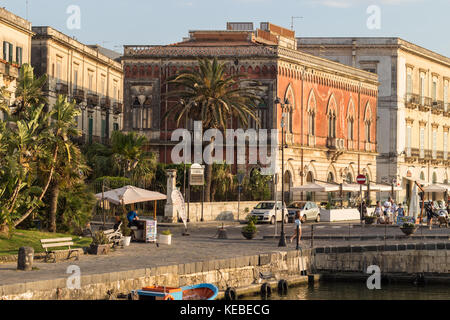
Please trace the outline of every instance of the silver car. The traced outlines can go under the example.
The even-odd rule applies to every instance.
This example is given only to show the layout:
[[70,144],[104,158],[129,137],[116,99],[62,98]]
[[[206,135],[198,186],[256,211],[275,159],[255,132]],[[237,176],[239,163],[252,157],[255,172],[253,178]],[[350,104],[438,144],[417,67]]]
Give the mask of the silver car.
[[289,216],[289,221],[293,222],[295,219],[295,214],[300,211],[301,222],[304,223],[309,220],[309,221],[313,221],[320,222],[320,210],[316,203],[311,201],[295,201],[288,205],[287,209]]

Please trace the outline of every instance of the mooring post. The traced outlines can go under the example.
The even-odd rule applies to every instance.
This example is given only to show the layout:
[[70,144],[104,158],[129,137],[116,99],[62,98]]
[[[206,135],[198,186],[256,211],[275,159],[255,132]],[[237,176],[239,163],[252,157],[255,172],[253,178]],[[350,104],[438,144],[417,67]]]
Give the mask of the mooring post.
[[314,226],[312,223],[311,228],[311,248],[313,248],[314,231]]

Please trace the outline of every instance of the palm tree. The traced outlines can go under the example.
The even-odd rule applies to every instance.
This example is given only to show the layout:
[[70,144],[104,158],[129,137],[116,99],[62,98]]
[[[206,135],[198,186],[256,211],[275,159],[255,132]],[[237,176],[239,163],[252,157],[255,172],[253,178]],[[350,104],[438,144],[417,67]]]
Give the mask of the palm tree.
[[[43,189],[37,201],[40,205],[42,200],[46,193],[54,177],[55,171],[61,169],[59,167],[71,162],[73,156],[72,153],[73,150],[70,138],[79,135],[76,125],[75,116],[79,115],[79,110],[74,103],[69,103],[65,96],[59,95],[53,108],[49,114],[52,120],[50,123],[49,128],[43,140],[45,150],[48,150],[49,157],[40,162],[42,172],[49,172]],[[28,217],[38,206],[32,206],[16,221],[14,222],[14,226],[18,225]],[[57,160],[66,159],[65,163]]]
[[19,119],[28,119],[28,113],[29,109],[33,106],[37,106],[46,103],[47,101],[43,94],[42,89],[47,80],[46,74],[38,78],[35,77],[33,69],[30,64],[23,64],[21,68],[20,67],[20,72],[16,90],[15,105],[15,109],[11,114]]
[[156,168],[156,158],[154,154],[150,152],[146,152],[144,148],[147,142],[147,138],[145,136],[139,135],[135,132],[123,133],[118,131],[114,131],[111,138],[111,142],[113,155],[113,160],[118,170],[133,181],[150,182],[154,176]]
[[[224,131],[227,127],[227,120],[233,117],[237,118],[244,127],[248,126],[248,120],[251,118],[259,122],[256,112],[257,105],[263,100],[256,94],[260,90],[255,86],[257,83],[251,80],[245,79],[243,74],[229,75],[226,73],[225,64],[219,62],[215,57],[212,61],[208,59],[198,59],[199,69],[183,70],[168,80],[168,83],[174,85],[177,90],[167,93],[167,97],[172,97],[177,99],[175,104],[164,114],[163,118],[172,117],[178,125],[184,117],[188,117],[194,120],[202,121],[203,131],[212,128]],[[210,201],[212,173],[212,164],[206,164],[206,175],[205,198],[206,203]],[[214,138],[209,142],[214,144]]]

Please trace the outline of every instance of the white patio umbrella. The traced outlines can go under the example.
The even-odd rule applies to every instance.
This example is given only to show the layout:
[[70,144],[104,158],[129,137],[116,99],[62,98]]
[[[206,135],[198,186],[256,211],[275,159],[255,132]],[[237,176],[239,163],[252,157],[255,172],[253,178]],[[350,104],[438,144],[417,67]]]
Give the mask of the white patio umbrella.
[[[359,192],[360,190],[360,185],[358,184],[351,184],[343,183],[342,186],[342,191],[345,192]],[[362,185],[362,189],[363,191],[367,191],[367,185]]]
[[95,195],[98,200],[102,200],[102,198],[112,203],[118,205],[125,205],[135,203],[151,201],[163,200],[167,199],[167,196],[161,193],[147,190],[128,185],[121,188],[116,189],[104,192],[102,197],[102,192]]
[[[388,192],[392,191],[392,186],[388,185],[378,184],[373,183],[375,184],[370,184],[370,191],[381,192]],[[401,191],[402,189],[401,187],[395,186],[394,186],[393,190],[396,191]]]
[[291,188],[292,191],[301,192],[334,192],[339,191],[339,186],[337,185],[321,183],[310,183],[302,186]]
[[447,186],[440,184],[432,184],[423,188],[424,192],[445,192],[449,190]]

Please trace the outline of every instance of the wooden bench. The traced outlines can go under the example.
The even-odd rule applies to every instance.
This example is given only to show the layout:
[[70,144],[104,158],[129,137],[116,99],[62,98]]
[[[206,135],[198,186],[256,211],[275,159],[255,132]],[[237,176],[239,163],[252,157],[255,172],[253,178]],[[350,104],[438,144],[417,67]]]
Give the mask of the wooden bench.
[[[56,263],[56,251],[54,250],[49,250],[49,248],[53,248],[68,247],[68,251],[69,253],[67,259],[70,259],[73,252],[76,252],[76,260],[80,259],[79,258],[79,251],[75,249],[71,249],[71,248],[74,244],[72,240],[72,238],[68,237],[67,238],[63,238],[41,239],[40,241],[42,246],[45,250],[46,254],[45,260],[43,261],[47,262],[49,257],[53,254],[53,262]],[[62,251],[64,250],[59,250]]]

